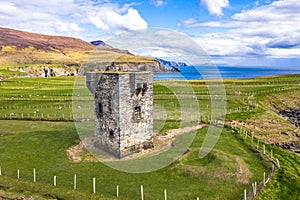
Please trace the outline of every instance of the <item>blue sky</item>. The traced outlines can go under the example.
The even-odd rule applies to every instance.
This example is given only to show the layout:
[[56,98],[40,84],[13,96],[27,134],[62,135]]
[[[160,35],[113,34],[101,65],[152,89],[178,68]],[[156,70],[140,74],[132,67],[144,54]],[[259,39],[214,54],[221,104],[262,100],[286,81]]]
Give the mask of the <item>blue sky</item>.
[[296,0],[196,0],[89,0],[53,0],[49,1],[41,0],[34,1],[30,0],[0,0],[0,26],[38,33],[77,37],[87,41],[100,39],[105,41],[114,36],[125,31],[133,31],[153,27],[174,30],[185,33],[195,41],[212,59],[217,65],[246,66],[278,66],[282,67],[293,66],[300,66],[300,1]]

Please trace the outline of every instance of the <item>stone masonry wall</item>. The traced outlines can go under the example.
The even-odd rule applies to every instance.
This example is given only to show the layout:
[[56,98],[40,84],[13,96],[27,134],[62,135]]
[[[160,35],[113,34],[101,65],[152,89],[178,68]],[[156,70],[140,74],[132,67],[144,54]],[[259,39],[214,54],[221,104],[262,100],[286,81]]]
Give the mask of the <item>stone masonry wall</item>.
[[[149,73],[137,72],[139,73],[131,73],[123,79],[123,75],[120,81],[120,116],[128,115],[128,117],[120,117],[120,126],[121,130],[120,141],[120,145],[121,157],[134,153],[141,151],[144,148],[150,148],[153,144],[152,140],[153,138],[153,121],[152,117],[153,105],[153,86],[152,75]],[[140,107],[140,120],[135,119],[136,113],[135,108]],[[146,84],[146,88],[143,88],[143,84]],[[138,86],[142,86],[141,90],[139,90]]]
[[136,153],[144,149],[153,147],[153,75],[148,72],[126,72],[122,73],[110,72],[101,73],[87,74],[87,87],[94,93],[95,103],[95,135],[97,139],[95,146],[119,158]]
[[119,124],[119,97],[118,93],[119,75],[117,74],[103,74],[99,77],[100,79],[97,85],[95,92],[95,114],[94,112],[95,118],[95,135],[97,139],[96,147],[106,151],[107,152],[119,157],[119,150],[120,152],[119,143],[119,131],[120,133]]

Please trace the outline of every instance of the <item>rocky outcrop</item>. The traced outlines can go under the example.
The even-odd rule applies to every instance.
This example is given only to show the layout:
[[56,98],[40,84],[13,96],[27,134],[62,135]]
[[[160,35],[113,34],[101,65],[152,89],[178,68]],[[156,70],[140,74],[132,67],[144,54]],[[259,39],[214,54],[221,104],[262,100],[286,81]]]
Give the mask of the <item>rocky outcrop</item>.
[[112,62],[104,63],[93,65],[86,64],[86,66],[81,67],[78,72],[79,75],[84,75],[88,72],[100,72],[104,71],[127,72],[132,71],[130,72],[139,71],[143,71],[162,72],[169,72],[169,69],[167,68],[162,64],[156,60],[151,61],[153,62]]
[[187,65],[186,63],[182,62],[169,61],[162,59],[157,58],[158,61],[162,64],[170,70],[168,71],[175,72],[181,72],[181,69],[178,67],[186,67]]
[[284,149],[292,151],[296,153],[300,153],[300,136],[298,141],[287,142],[283,143],[275,143],[274,145],[278,147],[280,147]]
[[115,71],[143,71],[162,72],[168,72],[169,70],[162,64],[156,60],[153,60],[153,62],[147,62],[143,63],[137,62],[129,62],[124,63],[120,62],[114,63],[113,62],[111,66],[108,66],[106,70]]
[[21,72],[25,72],[27,74],[26,77],[46,77],[63,76],[75,76],[79,73],[77,73],[78,69],[77,67],[69,67],[65,66],[59,67],[50,66],[44,65],[46,66],[32,66],[19,68],[17,69]]
[[300,127],[300,108],[287,108],[284,110],[279,111],[279,114],[287,119],[296,126],[299,127]]
[[[279,114],[288,120],[297,127],[300,128],[300,108],[287,108],[284,110],[282,110],[278,112]],[[296,141],[294,141],[282,143],[277,143],[274,145],[288,150],[289,150],[293,151],[297,153],[300,153],[300,134],[296,133],[295,136],[299,139]]]
[[165,66],[170,68],[175,67],[175,68],[182,67],[186,67],[187,65],[186,63],[182,62],[169,61],[162,59],[157,58],[157,60],[163,64]]

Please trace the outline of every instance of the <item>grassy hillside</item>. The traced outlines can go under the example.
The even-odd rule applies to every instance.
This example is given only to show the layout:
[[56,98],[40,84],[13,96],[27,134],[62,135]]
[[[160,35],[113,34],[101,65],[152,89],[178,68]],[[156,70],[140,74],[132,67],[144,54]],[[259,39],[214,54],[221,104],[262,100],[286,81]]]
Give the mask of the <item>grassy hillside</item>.
[[[0,28],[0,71],[3,66],[10,66],[16,69],[21,66],[22,67],[41,65],[47,65],[50,67],[57,65],[57,64],[69,66],[71,65],[76,66],[80,66],[83,62],[87,65],[91,64],[101,65],[101,64],[105,65],[113,62],[118,65],[126,64],[130,63],[134,66],[144,64],[151,64],[151,68],[156,67],[163,71],[167,70],[155,59],[142,56],[136,56],[125,50],[117,49],[105,44],[101,46],[96,47],[89,43],[79,39],[70,37],[45,35],[4,28]],[[17,74],[13,74],[13,76]]]
[[61,52],[63,51],[52,49],[54,50],[48,51],[41,50],[33,47],[29,47],[22,49],[17,49],[16,47],[12,46],[4,46],[0,52],[0,64],[3,65],[29,64],[41,64],[39,63],[55,64],[59,63],[63,64],[78,63],[82,62],[87,55],[88,55],[89,51],[67,51]]
[[[295,135],[300,130],[275,113],[274,104],[282,108],[286,106],[297,107],[300,75],[288,75],[286,76],[240,80],[225,80],[225,85],[227,96],[227,106],[226,127],[212,152],[202,159],[197,158],[199,150],[207,131],[207,127],[196,131],[196,137],[192,144],[183,156],[167,167],[151,173],[135,174],[120,172],[98,162],[87,162],[73,163],[69,161],[66,150],[80,141],[73,123],[62,121],[77,118],[86,118],[91,117],[85,110],[91,109],[88,104],[82,111],[82,115],[73,116],[72,109],[72,98],[74,77],[38,78],[20,78],[8,79],[0,82],[0,128],[0,164],[3,174],[0,178],[0,196],[12,197],[17,196],[33,196],[39,199],[116,199],[116,184],[120,189],[120,199],[138,199],[140,195],[140,185],[144,185],[145,199],[162,199],[164,189],[168,189],[168,199],[217,199],[242,199],[244,189],[251,190],[251,182],[262,182],[263,172],[269,175],[273,164],[255,148],[259,138],[259,150],[262,151],[262,142],[266,143],[267,152],[269,156],[271,148],[274,157],[279,159],[281,167],[274,177],[258,195],[257,199],[298,199],[300,188],[300,160],[298,154],[270,145],[276,142],[287,142],[298,139]],[[172,92],[157,81],[154,88],[154,102],[164,106],[169,117],[160,133],[164,135],[165,131],[179,126],[180,109],[178,102]],[[209,96],[207,86],[204,81],[189,81],[194,89],[201,110],[202,120],[207,122],[211,112],[210,100],[216,96]],[[241,128],[247,131],[248,137],[246,142],[243,135],[233,131],[232,127]],[[97,179],[97,194],[92,194],[92,177]],[[78,186],[76,191],[73,190],[73,177],[75,173],[78,177]],[[33,183],[32,169],[37,168],[37,183]],[[179,82],[175,81],[170,83],[179,88],[183,85]],[[57,187],[53,186],[53,175],[57,176]],[[256,137],[252,145],[250,133]],[[182,86],[182,96],[188,95]],[[20,180],[15,179],[20,168]],[[159,123],[155,123],[155,127],[158,131]],[[43,119],[52,121],[39,121]]]

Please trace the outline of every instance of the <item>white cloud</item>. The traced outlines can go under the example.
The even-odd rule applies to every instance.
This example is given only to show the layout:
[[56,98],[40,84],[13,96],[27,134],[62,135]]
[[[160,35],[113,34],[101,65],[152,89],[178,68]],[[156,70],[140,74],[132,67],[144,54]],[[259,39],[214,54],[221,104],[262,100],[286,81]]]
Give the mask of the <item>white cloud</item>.
[[197,22],[196,19],[192,18],[188,18],[190,19],[187,19],[179,23],[178,22],[178,26],[181,26],[188,27],[192,26]]
[[162,6],[167,5],[167,1],[161,0],[151,0],[150,3],[155,6],[157,7],[161,7]]
[[151,57],[155,58],[159,58],[168,60],[177,61],[176,58],[179,59],[175,56],[177,55],[172,54],[172,53],[162,49],[137,49],[131,52],[138,55],[139,55]]
[[204,4],[207,8],[210,14],[213,15],[222,16],[223,14],[222,9],[228,7],[229,7],[229,0],[201,0],[201,4]]
[[95,15],[89,15],[88,18],[90,21],[92,23],[98,28],[105,30],[108,30],[109,28],[109,27],[99,16]]
[[[93,38],[110,33],[122,30],[134,30],[147,28],[147,23],[140,15],[138,11],[132,8],[132,4],[128,4],[120,5],[116,3],[112,3],[108,0],[97,1],[89,0],[66,0],[62,1],[58,0],[44,1],[20,0],[16,1],[12,0],[0,0],[0,26],[7,27],[45,34],[58,35],[63,35],[77,37],[88,40],[91,34],[99,34]],[[89,31],[94,29],[93,33]]]
[[106,9],[102,9],[99,11],[94,12],[89,14],[88,17],[89,18],[91,23],[92,23],[97,27],[106,30],[112,29],[133,30],[146,29],[147,27],[147,23],[140,15],[137,10],[130,8],[129,8],[127,12],[128,13],[123,14],[123,15],[118,13],[113,10]]
[[13,16],[21,12],[20,11],[17,7],[16,9],[16,7],[13,3],[9,2],[2,2],[0,8],[0,13],[2,14],[6,14],[10,16]]
[[228,60],[232,61],[232,57],[244,59],[250,57],[255,57],[261,60],[261,57],[267,58],[300,58],[300,52],[300,1],[296,0],[278,0],[268,5],[256,6],[252,9],[243,11],[232,16],[230,20],[224,21],[212,21],[201,23],[185,23],[186,27],[190,27],[194,28],[199,27],[202,29],[209,28],[211,33],[214,29],[216,32],[195,37],[195,39],[209,55],[212,55],[219,58],[223,57],[223,61]]
[[56,20],[56,24],[55,22],[56,26],[57,32],[64,32],[66,33],[71,30],[76,32],[80,32],[81,29],[79,28],[78,24],[74,23],[75,22],[65,23],[59,20]]
[[78,36],[82,30],[77,23],[77,21],[71,18],[65,19],[64,14],[72,15],[72,11],[74,11],[71,1],[67,0],[62,2],[54,1],[28,1],[24,0],[16,1],[7,1],[3,2],[0,0],[1,7],[0,8],[0,26],[14,28],[34,32],[57,35]]

